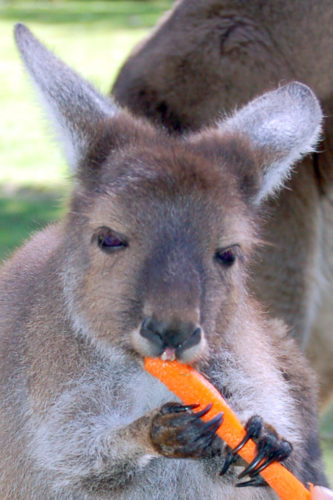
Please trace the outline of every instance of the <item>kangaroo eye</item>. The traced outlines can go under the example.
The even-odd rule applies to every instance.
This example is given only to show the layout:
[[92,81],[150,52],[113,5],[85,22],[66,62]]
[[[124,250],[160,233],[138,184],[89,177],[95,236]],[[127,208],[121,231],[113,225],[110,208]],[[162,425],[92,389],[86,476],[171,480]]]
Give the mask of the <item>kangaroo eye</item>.
[[220,249],[216,251],[215,258],[219,263],[226,267],[231,267],[234,263],[237,257],[237,255],[238,245],[234,245],[232,246],[224,249]]
[[107,227],[102,227],[98,229],[97,236],[97,243],[100,249],[107,252],[112,252],[126,248],[128,244],[124,237]]

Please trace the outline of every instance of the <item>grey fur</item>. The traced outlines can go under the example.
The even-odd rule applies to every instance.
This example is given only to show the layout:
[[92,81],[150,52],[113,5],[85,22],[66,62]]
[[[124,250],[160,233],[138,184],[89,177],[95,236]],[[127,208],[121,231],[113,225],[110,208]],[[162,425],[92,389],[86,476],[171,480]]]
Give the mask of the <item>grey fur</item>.
[[[199,345],[178,356],[210,377],[244,422],[257,412],[295,447],[287,464],[302,480],[325,484],[318,444],[315,382],[312,372],[282,323],[268,317],[246,291],[246,262],[252,258],[259,212],[252,196],[261,189],[264,168],[272,166],[282,152],[252,139],[241,111],[223,125],[176,140],[121,111],[110,117],[110,107],[82,79],[61,65],[22,25],[16,28],[17,42],[36,81],[55,112],[73,140],[84,137],[85,149],[79,148],[81,158],[76,161],[78,181],[73,192],[70,209],[63,221],[36,234],[3,265],[0,274],[0,495],[3,500],[85,499],[213,499],[265,500],[276,498],[269,488],[237,490],[235,471],[220,478],[221,457],[192,459],[190,455],[183,459],[167,458],[156,452],[151,436],[151,421],[165,402],[176,399],[163,385],[143,370],[143,358],[150,346],[141,342],[140,325],[148,314],[176,323],[199,324],[203,333]],[[298,83],[270,95],[288,96],[305,94],[304,121],[309,114],[307,107],[318,109],[314,95]],[[127,247],[110,250],[101,245],[101,228],[107,226],[127,240]],[[316,126],[309,120],[314,135],[309,139],[308,129],[297,145],[299,155],[307,152],[314,140],[322,117],[318,111]],[[238,247],[236,263],[228,270],[218,259],[217,249]],[[262,110],[272,102],[269,95],[249,105],[263,125],[267,119]],[[88,140],[87,107],[99,123]],[[64,112],[63,90],[71,105],[70,113]],[[35,54],[43,53],[43,61],[35,72]],[[237,123],[237,132],[229,130],[230,124]],[[296,147],[287,143],[282,151]]]

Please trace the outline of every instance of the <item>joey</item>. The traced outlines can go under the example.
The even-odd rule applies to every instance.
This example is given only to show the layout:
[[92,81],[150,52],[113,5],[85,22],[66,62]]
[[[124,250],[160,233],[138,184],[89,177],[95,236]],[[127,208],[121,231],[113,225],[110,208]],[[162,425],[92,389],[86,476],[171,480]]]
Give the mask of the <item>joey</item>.
[[[67,214],[62,221],[36,234],[0,268],[0,497],[5,500],[85,499],[187,499],[275,499],[270,488],[239,488],[235,473],[220,474],[224,461],[224,445],[214,434],[224,415],[207,423],[200,421],[197,408],[181,406],[167,388],[143,369],[144,356],[161,357],[191,364],[209,378],[244,422],[257,414],[273,432],[267,439],[258,435],[258,454],[268,440],[289,442],[293,450],[285,463],[301,480],[325,485],[318,440],[315,378],[282,321],[269,317],[260,304],[247,292],[247,269],[260,239],[259,226],[263,202],[281,188],[295,161],[314,149],[321,129],[322,112],[313,91],[296,81],[258,97],[228,117],[207,129],[177,139],[124,111],[99,93],[40,43],[24,25],[18,25],[14,34],[26,68],[42,98],[76,180]],[[277,445],[278,455],[264,452],[266,460],[283,458]],[[250,481],[258,468],[250,469]]]

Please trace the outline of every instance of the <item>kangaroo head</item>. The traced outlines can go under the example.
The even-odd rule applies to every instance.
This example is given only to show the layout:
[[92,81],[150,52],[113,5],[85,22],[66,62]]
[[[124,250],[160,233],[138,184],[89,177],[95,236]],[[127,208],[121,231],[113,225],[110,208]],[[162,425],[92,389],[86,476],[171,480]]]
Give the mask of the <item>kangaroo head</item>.
[[108,99],[103,97],[50,52],[21,24],[16,29],[16,40],[26,66],[53,122],[69,163],[75,172],[76,180],[69,211],[63,225],[63,237],[59,245],[59,272],[63,277],[67,313],[77,333],[88,336],[104,349],[114,345],[141,356],[157,356],[191,362],[204,358],[220,339],[234,331],[246,317],[246,266],[256,239],[256,221],[260,213],[261,201],[276,191],[290,173],[293,163],[312,149],[318,138],[322,116],[318,101],[308,87],[295,82],[263,95],[209,129],[179,138],[174,138],[119,109]]

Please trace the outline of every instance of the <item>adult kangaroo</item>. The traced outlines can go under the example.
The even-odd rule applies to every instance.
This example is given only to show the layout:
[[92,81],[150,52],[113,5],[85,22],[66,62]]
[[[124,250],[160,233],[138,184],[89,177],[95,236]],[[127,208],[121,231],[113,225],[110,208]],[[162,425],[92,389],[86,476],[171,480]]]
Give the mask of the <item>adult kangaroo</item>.
[[142,115],[176,133],[199,129],[213,122],[224,113],[230,113],[238,105],[279,84],[298,79],[311,86],[319,97],[325,114],[324,142],[320,147],[321,154],[316,154],[297,165],[277,197],[268,199],[265,205],[266,220],[261,237],[270,244],[261,249],[259,258],[253,268],[251,287],[273,315],[283,318],[291,327],[291,333],[308,355],[320,378],[321,401],[324,406],[331,397],[333,386],[333,171],[332,153],[333,149],[333,3],[329,0],[317,1],[255,0],[250,2],[239,0],[179,0],[152,33],[136,47],[122,68],[113,88],[113,93],[118,102],[138,115]]
[[[202,132],[175,138],[115,106],[52,54],[22,25],[16,26],[16,40],[27,69],[45,105],[76,178],[68,213],[63,220],[36,234],[4,264],[0,272],[0,496],[2,500],[89,499],[157,499],[174,498],[261,500],[277,498],[269,488],[237,488],[237,468],[216,432],[223,415],[205,424],[193,408],[182,406],[167,388],[143,369],[143,358],[149,356],[176,359],[191,364],[208,376],[247,425],[248,434],[255,437],[263,460],[282,460],[301,480],[325,485],[318,441],[315,381],[304,357],[280,320],[269,318],[258,302],[246,292],[247,270],[259,239],[258,224],[264,210],[262,202],[279,188],[297,159],[313,150],[320,133],[322,114],[318,101],[308,86],[294,82],[256,98],[226,120],[220,120]],[[263,485],[254,465],[246,485]]]

